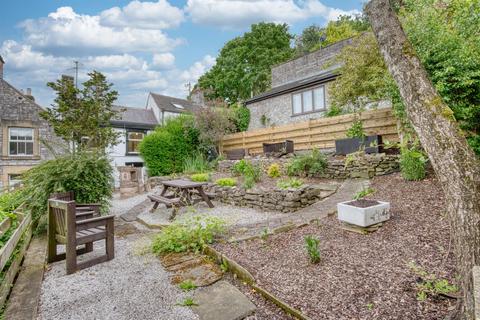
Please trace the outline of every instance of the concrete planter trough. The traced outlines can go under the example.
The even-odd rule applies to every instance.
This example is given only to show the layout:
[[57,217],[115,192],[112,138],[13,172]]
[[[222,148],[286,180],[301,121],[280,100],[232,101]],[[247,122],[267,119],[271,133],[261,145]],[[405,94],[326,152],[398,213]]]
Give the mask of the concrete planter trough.
[[353,200],[342,202],[337,204],[338,216],[338,220],[362,227],[367,227],[390,219],[390,203],[386,202],[369,200]]

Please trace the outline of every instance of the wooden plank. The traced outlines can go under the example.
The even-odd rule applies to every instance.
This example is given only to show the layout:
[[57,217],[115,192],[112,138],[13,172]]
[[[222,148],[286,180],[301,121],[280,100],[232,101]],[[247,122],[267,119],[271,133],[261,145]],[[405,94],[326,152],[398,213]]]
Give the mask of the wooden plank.
[[[4,307],[6,300],[14,282],[16,276],[20,268],[22,260],[29,245],[32,234],[32,224],[28,223],[24,229],[25,233],[24,242],[22,243],[18,253],[12,262],[10,266],[6,271],[2,282],[0,285],[0,308]],[[18,242],[18,240],[15,244],[14,250],[17,248]],[[10,255],[7,257],[10,258]]]
[[0,270],[2,270],[15,249],[23,233],[27,229],[31,222],[31,215],[27,214],[21,222],[20,224],[9,240],[5,245],[5,246],[0,249]]

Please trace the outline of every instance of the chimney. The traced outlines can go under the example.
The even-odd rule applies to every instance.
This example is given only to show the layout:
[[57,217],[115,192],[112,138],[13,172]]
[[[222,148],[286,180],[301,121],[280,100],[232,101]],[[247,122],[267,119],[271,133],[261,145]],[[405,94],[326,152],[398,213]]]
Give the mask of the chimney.
[[0,56],[0,79],[3,79],[3,67],[5,63],[1,55]]
[[29,99],[33,101],[35,101],[35,98],[33,97],[31,88],[27,88],[26,91],[25,96]]

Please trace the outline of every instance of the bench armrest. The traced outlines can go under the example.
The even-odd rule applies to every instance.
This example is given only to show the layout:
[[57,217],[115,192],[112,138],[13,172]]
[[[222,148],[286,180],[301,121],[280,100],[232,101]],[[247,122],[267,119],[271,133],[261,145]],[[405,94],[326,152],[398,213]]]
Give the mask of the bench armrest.
[[83,230],[100,226],[107,226],[107,224],[111,221],[113,224],[114,215],[107,215],[109,216],[104,216],[87,219],[78,221],[76,221],[76,231],[80,231]]

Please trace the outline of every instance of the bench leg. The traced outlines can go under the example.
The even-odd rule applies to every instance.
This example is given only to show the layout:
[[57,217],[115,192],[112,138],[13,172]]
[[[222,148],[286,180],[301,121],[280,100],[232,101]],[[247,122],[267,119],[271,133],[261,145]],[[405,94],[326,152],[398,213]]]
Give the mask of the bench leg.
[[159,202],[155,202],[154,205],[150,211],[152,213],[153,212],[158,208]]
[[174,220],[174,219],[176,216],[178,212],[179,208],[177,206],[173,205],[172,208],[172,212],[170,218],[169,216],[169,220]]
[[67,274],[71,274],[77,271],[77,252],[76,248],[75,243],[68,242],[66,245],[66,270]]
[[107,221],[106,230],[106,251],[107,259],[111,261],[114,257],[114,223],[113,219],[111,219]]
[[90,252],[94,251],[93,250],[93,242],[89,242],[91,243],[86,243],[85,246],[85,253]]

